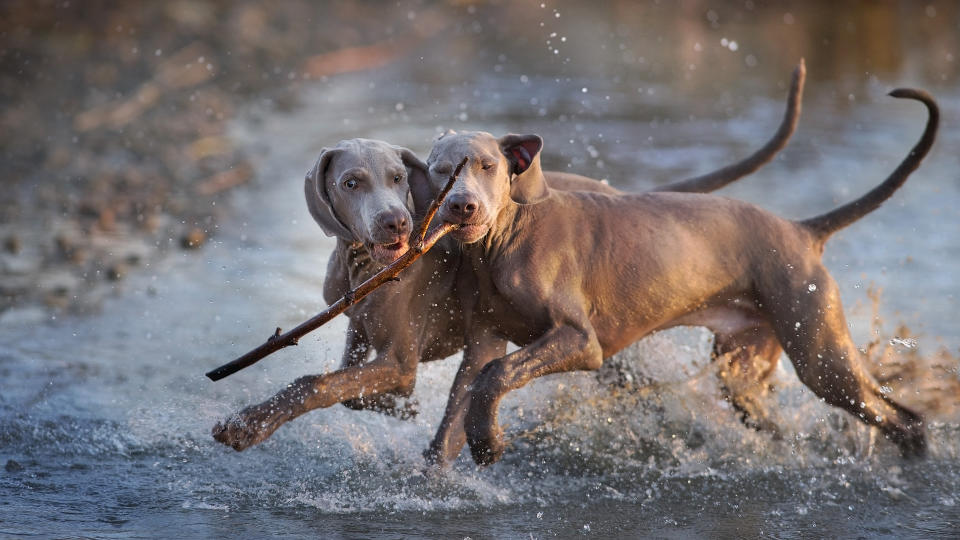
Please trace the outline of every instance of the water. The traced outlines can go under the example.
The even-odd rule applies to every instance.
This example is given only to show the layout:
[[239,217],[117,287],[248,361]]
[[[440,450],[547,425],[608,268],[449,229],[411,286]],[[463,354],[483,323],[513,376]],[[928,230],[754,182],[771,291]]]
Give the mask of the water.
[[[954,69],[946,62],[921,62],[919,48],[871,42],[866,53],[843,50],[837,37],[833,57],[785,29],[785,48],[807,55],[810,78],[800,130],[780,159],[723,194],[752,201],[788,217],[810,216],[851,199],[882,180],[915,141],[925,121],[921,107],[882,96],[889,87],[906,83],[929,86],[944,106],[944,129],[930,158],[885,207],[830,240],[825,260],[840,284],[852,329],[858,344],[872,339],[868,287],[884,288],[880,312],[887,338],[902,319],[917,335],[917,349],[927,359],[941,346],[952,355],[931,383],[947,389],[931,419],[929,459],[905,463],[873,432],[817,401],[782,362],[769,400],[782,439],[746,428],[722,399],[706,355],[710,337],[695,329],[655,336],[629,349],[616,360],[649,385],[623,389],[589,373],[546,377],[513,394],[503,402],[503,420],[512,446],[500,464],[478,471],[465,455],[449,473],[437,474],[422,466],[421,455],[443,412],[443,396],[456,368],[456,358],[420,367],[415,398],[422,413],[412,422],[337,407],[306,415],[282,428],[270,440],[241,454],[214,443],[211,425],[244,405],[260,401],[299,375],[333,369],[338,363],[345,324],[342,318],[287,349],[215,385],[203,373],[258,344],[276,327],[290,328],[322,308],[321,280],[332,242],[312,222],[302,201],[302,176],[322,146],[358,134],[406,145],[425,155],[431,139],[441,129],[469,126],[493,131],[539,131],[546,139],[545,165],[608,179],[626,189],[640,189],[718,166],[750,151],[779,122],[784,84],[794,59],[781,60],[759,46],[771,21],[786,14],[765,12],[766,25],[750,26],[724,11],[713,15],[734,21],[715,30],[697,13],[652,4],[636,19],[624,16],[622,4],[591,8],[516,8],[515,18],[483,8],[427,39],[427,46],[381,71],[348,74],[306,85],[301,104],[292,114],[277,113],[269,103],[252,106],[232,136],[259,154],[259,185],[236,195],[235,217],[224,224],[215,241],[198,253],[177,254],[152,265],[120,285],[99,315],[53,320],[28,308],[6,313],[0,322],[0,536],[167,537],[451,537],[617,536],[709,537],[957,536],[960,502],[959,424],[954,404],[959,342],[954,317],[960,275],[960,182],[957,180],[959,135],[951,120],[960,109]],[[942,21],[951,6],[938,5],[940,20],[923,13],[902,17],[898,27],[907,36],[928,19]],[[811,36],[825,32],[813,9],[790,14]],[[554,56],[540,38],[555,31],[569,38]],[[720,48],[720,36],[738,40],[738,52]],[[859,68],[867,55],[875,67],[866,75]],[[691,52],[699,41],[707,60]],[[757,67],[747,67],[746,54],[754,54]],[[630,42],[632,52],[609,53]],[[948,40],[955,32],[930,33]]]

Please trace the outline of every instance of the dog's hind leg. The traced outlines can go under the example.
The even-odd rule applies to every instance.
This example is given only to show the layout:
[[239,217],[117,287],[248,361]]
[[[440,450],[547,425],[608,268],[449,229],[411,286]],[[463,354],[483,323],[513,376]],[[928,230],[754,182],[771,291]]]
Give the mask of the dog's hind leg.
[[742,422],[749,427],[769,432],[776,438],[780,438],[780,431],[764,404],[765,398],[771,391],[769,380],[775,370],[782,352],[779,342],[768,324],[764,321],[758,321],[756,325],[738,329],[732,332],[716,334],[712,354],[713,359],[719,363],[717,373],[725,399],[740,413]]
[[740,413],[742,422],[749,427],[768,431],[777,437],[780,431],[763,402],[770,389],[769,380],[776,368],[783,351],[772,327],[750,296],[738,296],[688,314],[672,322],[668,326],[703,326],[714,332],[714,342],[711,357],[716,363],[716,371],[724,398]]
[[897,444],[905,458],[924,454],[926,444],[922,417],[882,394],[877,383],[864,368],[860,354],[848,332],[837,285],[822,266],[817,263],[793,272],[789,275],[781,274],[779,283],[768,282],[762,302],[770,314],[775,333],[794,366],[801,381],[828,404],[845,409],[866,424],[877,426],[885,436]]

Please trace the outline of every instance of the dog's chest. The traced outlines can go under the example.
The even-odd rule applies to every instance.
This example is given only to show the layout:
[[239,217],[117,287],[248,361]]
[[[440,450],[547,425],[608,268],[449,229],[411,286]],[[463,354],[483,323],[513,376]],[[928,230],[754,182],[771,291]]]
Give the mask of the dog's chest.
[[498,272],[496,267],[485,265],[474,266],[475,291],[473,297],[473,323],[482,325],[493,330],[498,335],[522,346],[528,343],[541,334],[547,326],[535,310],[526,309],[523,294],[517,294],[511,273],[505,276],[503,272]]

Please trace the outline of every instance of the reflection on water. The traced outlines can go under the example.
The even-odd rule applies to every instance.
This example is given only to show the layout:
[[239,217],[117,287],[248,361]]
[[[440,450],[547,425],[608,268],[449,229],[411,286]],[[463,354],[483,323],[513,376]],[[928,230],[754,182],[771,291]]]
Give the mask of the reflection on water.
[[[164,260],[131,279],[100,315],[37,324],[23,311],[0,326],[0,373],[6,384],[0,397],[0,531],[7,534],[147,536],[174,526],[188,536],[330,535],[394,538],[413,531],[435,536],[686,535],[948,536],[960,520],[954,487],[959,479],[956,408],[948,407],[931,423],[931,458],[906,464],[873,432],[811,398],[786,364],[779,369],[770,405],[784,433],[782,441],[744,427],[722,400],[697,331],[653,337],[618,358],[654,382],[643,388],[614,388],[585,373],[547,378],[511,395],[502,407],[513,447],[501,464],[479,472],[464,457],[448,475],[424,472],[420,456],[440,416],[456,360],[421,367],[415,394],[423,413],[412,423],[336,407],[299,418],[260,446],[238,455],[215,444],[207,433],[217,418],[268,395],[300,374],[331,369],[338,361],[344,323],[340,321],[246,371],[213,385],[201,373],[260,342],[274,326],[288,327],[310,316],[322,303],[320,283],[331,244],[312,223],[301,200],[301,177],[321,147],[352,136],[381,138],[426,152],[435,133],[448,127],[540,132],[546,138],[546,166],[602,177],[626,189],[638,189],[716,167],[748,153],[777,126],[789,71],[800,55],[807,58],[810,79],[800,131],[779,160],[723,192],[792,217],[811,216],[861,194],[882,180],[915,142],[925,121],[921,107],[882,96],[889,87],[908,84],[930,88],[944,104],[944,131],[926,163],[886,205],[832,239],[824,259],[840,284],[856,341],[871,340],[869,284],[884,288],[880,314],[891,336],[899,319],[918,332],[917,347],[927,357],[944,345],[956,356],[960,338],[953,323],[960,262],[957,132],[950,120],[959,110],[955,62],[958,16],[956,4],[818,3],[655,3],[416,5],[389,8],[398,29],[419,25],[408,49],[386,67],[305,83],[300,108],[288,115],[258,103],[235,128],[234,138],[260,155],[258,189],[237,195],[237,213],[207,250]],[[939,386],[955,385],[956,359],[947,356]]]

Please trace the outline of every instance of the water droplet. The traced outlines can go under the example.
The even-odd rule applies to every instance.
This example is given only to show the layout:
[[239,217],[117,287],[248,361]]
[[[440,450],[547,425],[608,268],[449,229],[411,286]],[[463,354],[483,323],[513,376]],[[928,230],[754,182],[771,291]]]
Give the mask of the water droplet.
[[892,345],[895,345],[907,348],[909,349],[916,348],[918,344],[917,340],[913,338],[902,338],[894,337],[888,342]]

